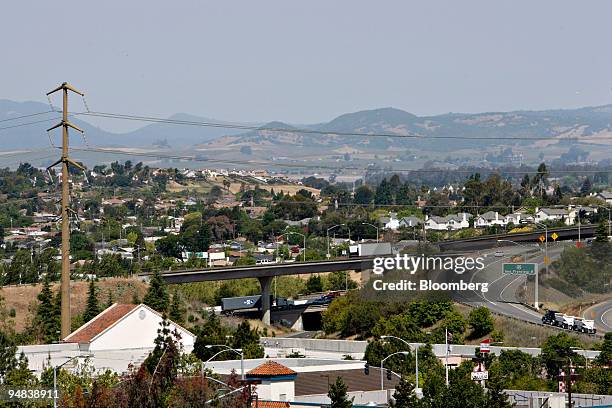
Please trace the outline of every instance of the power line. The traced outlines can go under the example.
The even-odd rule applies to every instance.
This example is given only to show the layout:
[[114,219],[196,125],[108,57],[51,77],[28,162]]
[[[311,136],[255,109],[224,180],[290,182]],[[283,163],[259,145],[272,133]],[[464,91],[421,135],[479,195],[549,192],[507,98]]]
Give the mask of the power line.
[[53,118],[45,119],[36,121],[19,124],[4,127],[0,127],[0,131],[10,129],[37,124],[51,121],[59,119],[56,117]]
[[[103,153],[101,154],[115,154],[138,157],[144,157],[164,159],[186,160],[190,161],[221,164],[272,166],[279,167],[317,169],[338,170],[373,171],[380,171],[390,173],[448,173],[448,172],[469,174],[490,172],[492,173],[525,175],[526,174],[538,174],[538,170],[512,171],[504,171],[501,169],[477,169],[471,170],[449,169],[378,169],[364,167],[348,166],[339,167],[322,165],[299,164],[295,163],[282,163],[266,161],[218,159],[205,158],[194,156],[189,156],[165,154],[154,152],[149,153],[139,152],[130,152],[116,149],[92,146],[88,148],[77,148],[71,147],[72,151]],[[547,173],[572,174],[586,174],[611,172],[612,169],[586,170],[582,169],[571,170],[553,169],[548,169]]]
[[25,118],[37,116],[42,115],[49,113],[53,113],[55,111],[50,110],[49,111],[41,112],[25,115],[14,117],[6,119],[0,120],[0,123],[5,122],[12,121]]
[[328,130],[320,130],[297,128],[283,128],[223,123],[200,121],[193,121],[172,119],[148,116],[142,116],[125,114],[102,112],[85,112],[81,115],[115,119],[181,125],[220,128],[229,129],[261,131],[323,135],[352,136],[370,138],[368,137],[423,139],[425,140],[440,139],[446,140],[450,139],[461,140],[524,140],[528,141],[543,140],[572,140],[576,141],[605,140],[612,139],[612,136],[605,136],[589,138],[588,136],[579,138],[577,137],[567,137],[561,138],[552,136],[516,137],[511,137],[497,136],[493,137],[483,136],[458,136],[454,135],[442,136],[428,136],[416,134],[403,135],[388,133],[371,133],[347,132]]

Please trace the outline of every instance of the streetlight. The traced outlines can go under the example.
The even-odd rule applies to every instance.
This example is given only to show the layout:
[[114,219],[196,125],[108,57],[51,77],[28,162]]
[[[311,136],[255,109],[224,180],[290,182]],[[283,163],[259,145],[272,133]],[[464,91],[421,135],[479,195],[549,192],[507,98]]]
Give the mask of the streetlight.
[[[302,236],[304,241],[303,260],[303,262],[305,262],[306,250],[306,235],[304,234],[292,231],[288,231],[281,235],[290,234],[294,234]],[[288,227],[284,229],[286,230]]]
[[[414,344],[415,354],[415,359],[416,367],[415,371],[416,377],[416,390],[420,389],[419,388],[419,372],[418,351],[418,350],[420,346],[419,342]],[[382,339],[394,339],[398,340],[402,342],[409,347],[411,347],[410,343],[403,339],[395,336],[389,335],[384,335],[379,337]]]
[[327,256],[328,260],[330,257],[330,246],[329,235],[329,231],[337,227],[341,226],[345,226],[347,224],[337,224],[327,229]]
[[75,356],[69,357],[65,357],[63,358],[68,358],[66,361],[59,365],[54,365],[53,368],[53,404],[54,408],[57,408],[57,400],[58,396],[57,385],[57,371],[66,364],[77,358],[85,358],[93,356],[91,355],[77,355]]
[[380,377],[381,391],[384,390],[384,386],[383,365],[386,360],[391,357],[396,355],[400,355],[400,354],[405,356],[411,354],[407,351],[399,351],[401,352],[396,352],[389,355],[381,360],[380,367]]
[[376,230],[376,241],[378,244],[379,240],[379,227],[373,224],[365,222],[360,223],[363,225],[368,225],[374,227]]
[[213,360],[217,356],[225,352],[230,351],[240,355],[241,361],[241,380],[245,380],[244,365],[244,354],[241,349],[235,349],[223,344],[218,344],[214,345],[206,345],[205,348],[209,349],[215,347],[220,347],[225,348],[215,354],[205,362],[203,362],[202,367],[202,376],[203,376],[205,364]]

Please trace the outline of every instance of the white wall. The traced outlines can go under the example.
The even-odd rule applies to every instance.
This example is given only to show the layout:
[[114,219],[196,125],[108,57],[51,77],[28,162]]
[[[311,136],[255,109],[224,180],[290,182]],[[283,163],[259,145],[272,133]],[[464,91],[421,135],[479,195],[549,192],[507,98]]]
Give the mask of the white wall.
[[[271,400],[276,401],[281,400],[290,401],[294,401],[295,397],[295,386],[294,381],[267,381],[263,380],[262,383],[256,386],[256,391],[259,399],[266,400]],[[282,394],[284,397],[280,398]]]

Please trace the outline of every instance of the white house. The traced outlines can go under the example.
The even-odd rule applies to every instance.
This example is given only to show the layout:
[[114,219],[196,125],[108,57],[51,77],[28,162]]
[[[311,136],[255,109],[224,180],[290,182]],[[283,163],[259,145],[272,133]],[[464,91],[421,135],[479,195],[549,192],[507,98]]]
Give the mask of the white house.
[[400,225],[400,221],[397,217],[396,213],[391,212],[388,217],[380,217],[378,220],[379,223],[382,224],[384,229],[396,230],[398,229]]
[[417,217],[413,216],[408,216],[410,217],[404,217],[399,220],[399,227],[415,227],[419,226],[423,224],[423,220]]
[[[80,348],[92,352],[104,350],[150,349],[155,347],[154,341],[158,334],[158,330],[163,319],[160,313],[143,304],[119,304],[115,303],[103,311],[94,318],[63,339],[63,343],[78,343]],[[197,336],[175,323],[169,320],[171,332],[177,331],[180,335],[182,346],[191,351]]]
[[563,221],[567,225],[573,225],[577,212],[573,209],[569,211],[565,209],[555,208],[542,208],[540,209],[536,208],[535,215],[535,221],[539,223],[550,221]]
[[469,227],[469,219],[471,218],[471,214],[467,213],[461,213],[457,214],[451,214],[445,217],[433,216],[427,216],[425,222],[425,229],[432,230],[446,231],[451,230],[457,230]]
[[601,192],[596,194],[596,198],[600,199],[606,202],[606,204],[611,205],[612,205],[612,192],[608,191],[603,191]]
[[475,227],[488,227],[496,225],[504,226],[507,225],[507,220],[505,216],[500,216],[498,212],[489,211],[477,216],[475,222]]

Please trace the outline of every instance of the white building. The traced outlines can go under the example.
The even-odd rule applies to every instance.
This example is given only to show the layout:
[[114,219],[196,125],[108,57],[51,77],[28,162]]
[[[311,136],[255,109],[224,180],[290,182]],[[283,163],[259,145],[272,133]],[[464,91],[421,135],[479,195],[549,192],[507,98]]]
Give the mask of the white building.
[[535,215],[535,222],[542,223],[548,221],[563,221],[567,225],[573,225],[577,214],[576,210],[574,209],[569,210],[557,208],[542,208],[540,209],[536,208]]
[[426,216],[425,225],[425,229],[432,230],[446,231],[463,229],[469,227],[469,219],[471,218],[471,214],[467,213],[460,213],[458,214],[452,214],[445,217],[433,216]]
[[[31,345],[18,347],[17,355],[23,352],[28,359],[29,369],[39,375],[46,367],[63,364],[71,360],[65,367],[70,370],[74,370],[77,362],[83,365],[87,360],[89,365],[97,374],[109,370],[119,374],[127,372],[130,365],[139,366],[154,348],[154,343],[162,318],[159,313],[145,305],[121,304],[113,304],[87,323],[65,338],[62,343],[54,344]],[[196,336],[174,322],[169,321],[171,331],[176,330],[180,334],[184,352],[188,353],[192,351]]]
[[297,372],[275,361],[270,360],[245,373],[247,381],[257,381],[256,389],[259,399],[271,401],[295,401],[295,381]]
[[[154,348],[158,330],[163,319],[160,313],[143,304],[136,305],[132,304],[119,304],[115,303],[103,311],[94,318],[63,339],[63,343],[78,343],[83,350],[85,344],[88,352],[106,350]],[[169,321],[171,332],[177,331],[180,335],[183,346],[192,348],[195,342],[196,336],[174,322]]]

